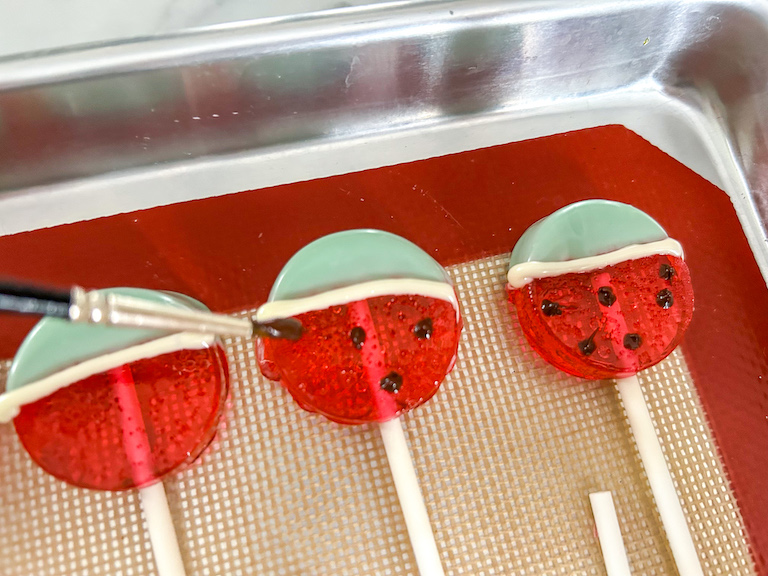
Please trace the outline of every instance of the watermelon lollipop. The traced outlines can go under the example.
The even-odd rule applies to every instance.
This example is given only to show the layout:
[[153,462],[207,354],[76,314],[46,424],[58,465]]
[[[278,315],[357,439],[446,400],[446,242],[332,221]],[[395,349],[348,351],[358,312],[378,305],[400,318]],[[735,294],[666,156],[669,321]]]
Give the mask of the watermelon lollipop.
[[595,199],[570,205],[531,226],[519,240],[512,254],[508,276],[509,296],[517,311],[521,327],[531,346],[553,365],[570,374],[592,379],[627,376],[660,362],[678,345],[691,319],[693,308],[693,295],[689,273],[680,244],[667,236],[664,230],[645,213],[629,205]]
[[697,554],[677,495],[636,376],[637,372],[658,363],[671,353],[681,340],[693,314],[693,294],[690,276],[681,245],[667,235],[663,228],[648,215],[630,205],[604,200],[589,200],[567,206],[531,226],[521,237],[512,252],[507,287],[510,302],[516,310],[521,328],[532,347],[548,362],[567,373],[589,379],[618,378],[618,387],[680,574],[702,574]]
[[449,278],[441,266],[418,247],[403,238],[377,230],[353,230],[325,236],[300,250],[285,266],[274,285],[268,301],[257,313],[257,321],[294,317],[300,321],[304,330],[298,341],[276,340],[258,341],[263,375],[281,382],[301,407],[343,424],[380,423],[380,428],[418,565],[422,574],[443,574],[429,521],[398,416],[430,400],[455,362],[461,325],[457,296]]
[[303,334],[299,341],[277,340],[261,341],[261,370],[268,378],[279,380],[303,408],[320,413],[337,423],[354,424],[389,420],[424,403],[433,396],[455,361],[461,324],[455,290],[442,267],[417,246],[398,236],[375,230],[353,230],[324,237],[303,248],[288,262],[275,283],[268,301],[257,313],[258,322],[293,316],[302,322]]
[[[159,572],[162,576],[183,574],[183,566],[160,478],[197,458],[213,438],[227,392],[228,372],[224,352],[214,337],[186,332],[173,334],[156,331],[76,324],[57,318],[43,318],[24,341],[12,363],[5,394],[0,397],[0,421],[12,418],[21,442],[35,462],[52,475],[76,486],[104,490],[140,489]],[[102,292],[121,294],[184,310],[205,309],[200,303],[181,295],[134,289],[114,289]]]

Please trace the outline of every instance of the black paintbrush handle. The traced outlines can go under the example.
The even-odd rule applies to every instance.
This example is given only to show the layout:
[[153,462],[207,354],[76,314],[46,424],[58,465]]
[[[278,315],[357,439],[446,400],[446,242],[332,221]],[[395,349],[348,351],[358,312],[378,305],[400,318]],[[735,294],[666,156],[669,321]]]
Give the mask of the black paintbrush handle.
[[64,318],[68,318],[71,302],[71,292],[19,283],[12,281],[0,281],[0,311],[10,312],[22,314],[51,316]]

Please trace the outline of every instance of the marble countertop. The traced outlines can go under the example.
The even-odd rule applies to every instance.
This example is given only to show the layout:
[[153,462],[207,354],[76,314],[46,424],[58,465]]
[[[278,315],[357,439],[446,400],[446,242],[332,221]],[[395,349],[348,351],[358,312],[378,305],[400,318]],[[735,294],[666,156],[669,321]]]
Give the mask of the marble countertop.
[[160,35],[180,30],[268,17],[310,12],[342,7],[378,3],[386,0],[98,0],[0,0],[0,57],[8,57],[32,51],[52,49],[79,44]]

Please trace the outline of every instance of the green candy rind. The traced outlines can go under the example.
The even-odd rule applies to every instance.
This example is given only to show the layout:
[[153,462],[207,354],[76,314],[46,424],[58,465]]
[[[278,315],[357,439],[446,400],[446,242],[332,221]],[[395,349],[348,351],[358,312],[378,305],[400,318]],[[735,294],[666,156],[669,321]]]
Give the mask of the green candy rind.
[[369,229],[343,231],[322,237],[304,247],[291,258],[281,271],[267,299],[271,302],[309,297],[331,290],[372,281],[405,278],[451,283],[450,279],[442,266],[415,244],[399,236],[384,231]]
[[628,204],[605,200],[585,200],[565,207],[540,220],[527,229],[515,245],[510,260],[510,268],[524,262],[563,262],[608,253],[635,244],[643,244],[668,239],[667,233],[655,220],[642,211]]

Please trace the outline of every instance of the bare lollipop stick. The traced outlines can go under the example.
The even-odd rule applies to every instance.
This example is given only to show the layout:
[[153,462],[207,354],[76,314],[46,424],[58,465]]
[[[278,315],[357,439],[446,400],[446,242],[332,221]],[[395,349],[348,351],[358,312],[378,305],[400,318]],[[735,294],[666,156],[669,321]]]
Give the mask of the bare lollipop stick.
[[[115,385],[123,427],[123,445],[131,465],[134,480],[139,484],[154,480],[154,473],[151,467],[151,451],[139,400],[137,396],[130,367],[119,367],[109,371],[115,380]],[[159,576],[182,576],[186,575],[174,526],[163,483],[158,481],[152,485],[139,489],[142,507]]]
[[629,423],[661,517],[678,571],[681,576],[703,576],[701,565],[672,479],[670,474],[643,395],[637,376],[631,376],[617,380],[619,394],[626,411]]
[[419,571],[422,576],[440,576],[444,574],[434,535],[405,437],[400,418],[395,418],[379,425],[391,471]]
[[[630,205],[606,200],[586,200],[562,208],[527,229],[518,241],[513,251],[507,276],[511,301],[515,303],[521,328],[534,349],[553,365],[570,374],[593,380],[604,379],[639,371],[659,363],[678,345],[691,320],[694,307],[693,287],[682,247],[649,215]],[[652,425],[637,379],[633,377],[618,380],[618,387],[667,535],[679,573],[683,576],[699,576],[702,571],[681,506]]]
[[461,325],[457,295],[442,266],[423,250],[401,237],[378,230],[349,230],[320,238],[297,252],[286,264],[270,292],[270,299],[255,315],[260,320],[298,316],[306,326],[296,346],[279,340],[260,342],[260,366],[265,377],[280,380],[304,409],[326,415],[329,419],[346,424],[381,422],[380,431],[417,563],[421,576],[440,576],[444,573],[410,454],[398,416],[428,401],[456,360]]
[[592,508],[602,553],[608,576],[627,576],[631,575],[625,547],[611,493],[610,491],[602,491],[588,494]]
[[150,486],[139,489],[142,507],[146,522],[155,561],[159,576],[182,576],[186,575],[174,526],[163,483],[158,482]]

